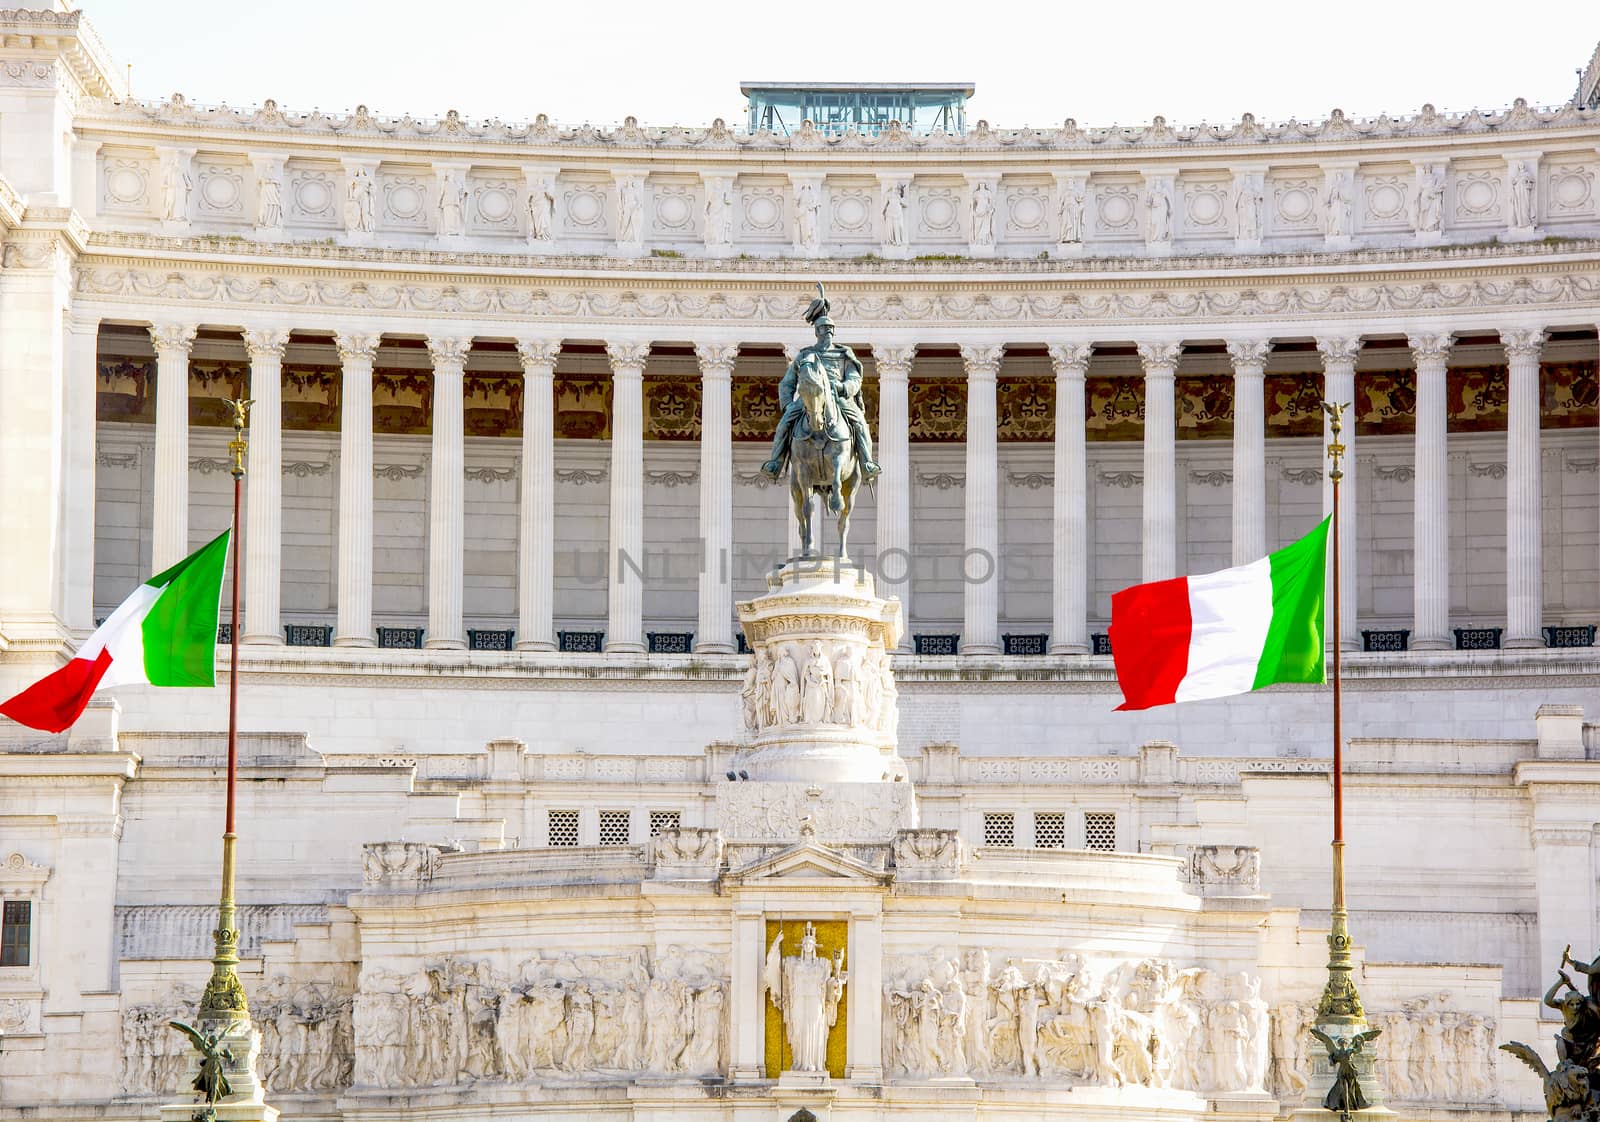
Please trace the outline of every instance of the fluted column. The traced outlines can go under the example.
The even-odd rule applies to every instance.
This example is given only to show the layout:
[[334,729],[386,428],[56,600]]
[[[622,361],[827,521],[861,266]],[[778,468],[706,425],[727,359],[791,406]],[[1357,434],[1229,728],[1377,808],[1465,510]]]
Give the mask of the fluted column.
[[190,350],[197,331],[197,324],[163,323],[149,326],[157,358],[157,384],[153,527],[152,573],[160,573],[188,554],[188,427],[188,370]]
[[246,330],[244,340],[251,365],[248,464],[246,480],[246,528],[243,545],[246,551],[242,575],[244,604],[243,643],[282,644],[285,640],[280,628],[282,466],[281,431],[281,364],[289,333],[285,328]]
[[98,314],[68,316],[63,437],[67,444],[63,477],[65,545],[61,552],[62,615],[69,629],[86,634],[93,630],[96,481],[96,415]]
[[336,340],[342,365],[340,436],[338,598],[334,646],[368,647],[375,645],[372,623],[373,545],[373,413],[372,400],[373,366],[380,338],[377,334],[340,333]]
[[702,343],[695,347],[702,375],[702,423],[700,453],[700,533],[702,544],[702,562],[699,580],[698,621],[694,650],[706,653],[731,653],[736,650],[732,623],[732,429],[731,374],[738,352],[738,343]]
[[471,338],[429,338],[428,345],[433,367],[433,400],[430,486],[429,580],[427,649],[462,649],[466,646],[463,625],[464,535],[464,436],[463,391],[464,364],[471,347]]
[[1232,520],[1232,564],[1238,566],[1251,563],[1266,555],[1266,502],[1264,404],[1264,368],[1272,343],[1265,340],[1234,340],[1226,344],[1234,369]]
[[[1324,400],[1348,405],[1340,439],[1347,449],[1342,461],[1343,478],[1340,489],[1340,524],[1339,528],[1341,613],[1338,621],[1332,621],[1332,595],[1325,597],[1325,640],[1337,634],[1343,650],[1359,650],[1361,645],[1358,627],[1358,551],[1359,499],[1355,391],[1355,367],[1362,345],[1361,337],[1318,336],[1316,342],[1324,368]],[[1321,466],[1324,516],[1332,513],[1332,491],[1325,454]],[[1328,418],[1324,415],[1323,448],[1332,440]],[[1327,580],[1333,580],[1330,563]]]
[[877,457],[883,472],[877,483],[877,571],[879,595],[896,595],[900,600],[904,626],[899,649],[912,650],[913,561],[911,527],[911,466],[909,458],[909,427],[908,384],[915,353],[915,346],[885,343],[872,345],[878,382]]
[[997,431],[996,377],[1003,352],[1001,345],[963,345],[961,351],[968,382],[966,429],[965,545],[962,569],[964,581],[964,624],[960,652],[967,655],[997,654],[1001,651],[998,629],[999,599]]
[[1416,365],[1415,448],[1416,474],[1414,512],[1414,618],[1411,648],[1422,650],[1452,648],[1449,626],[1449,532],[1446,374],[1451,335],[1427,333],[1408,336]]
[[609,652],[638,653],[645,651],[642,621],[643,607],[643,453],[642,372],[650,350],[649,342],[613,341],[606,344],[612,370],[613,392],[611,427],[608,626],[604,648]]
[[1054,448],[1052,632],[1049,649],[1052,654],[1087,654],[1090,650],[1087,616],[1088,605],[1087,476],[1086,452],[1085,379],[1092,344],[1066,343],[1049,347],[1055,375],[1055,435]]
[[516,343],[524,374],[521,488],[519,497],[518,650],[556,650],[553,616],[554,584],[554,405],[553,370],[561,348],[561,340],[525,339]]
[[1543,646],[1542,617],[1543,592],[1541,539],[1542,521],[1539,364],[1544,338],[1543,328],[1503,330],[1501,336],[1509,368],[1506,517],[1506,560],[1507,610],[1505,648],[1534,648]]
[[1144,484],[1143,493],[1142,581],[1147,582],[1169,579],[1177,575],[1175,461],[1175,370],[1182,348],[1181,342],[1148,342],[1138,344],[1138,352],[1145,371],[1145,409],[1143,443]]

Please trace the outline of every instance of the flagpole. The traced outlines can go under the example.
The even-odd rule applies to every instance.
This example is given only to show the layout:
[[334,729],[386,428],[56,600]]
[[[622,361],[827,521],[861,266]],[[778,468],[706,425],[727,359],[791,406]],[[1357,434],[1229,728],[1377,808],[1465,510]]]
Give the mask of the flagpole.
[[214,933],[213,971],[202,996],[198,1018],[202,1025],[224,1028],[250,1019],[245,993],[237,975],[239,935],[235,898],[235,882],[238,664],[240,635],[240,509],[247,443],[244,435],[250,401],[241,399],[232,400],[234,437],[227,446],[232,458],[231,472],[234,483],[232,529],[229,702],[224,833],[222,839],[222,875],[218,925]]
[[[1368,1030],[1364,1010],[1354,979],[1346,896],[1343,817],[1343,779],[1340,488],[1343,477],[1342,460],[1347,448],[1340,440],[1346,404],[1323,401],[1322,406],[1328,418],[1330,439],[1326,449],[1330,462],[1328,476],[1331,486],[1332,584],[1332,775],[1333,797],[1332,862],[1333,883],[1330,919],[1328,977],[1317,1008],[1316,1025],[1329,1036],[1347,1043],[1351,1038]],[[1371,1054],[1362,1054],[1357,1046],[1356,1068],[1369,1078],[1369,1102],[1376,1106],[1381,1100],[1371,1076]],[[1350,1106],[1336,1112],[1348,1119]]]

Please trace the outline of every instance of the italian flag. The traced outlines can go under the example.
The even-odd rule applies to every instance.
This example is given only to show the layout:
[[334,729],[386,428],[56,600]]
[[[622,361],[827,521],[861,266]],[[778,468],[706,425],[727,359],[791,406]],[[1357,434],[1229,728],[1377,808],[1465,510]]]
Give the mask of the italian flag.
[[132,684],[177,687],[214,687],[220,594],[231,532],[226,531],[202,548],[137,588],[100,626],[66,665],[0,705],[0,713],[23,725],[55,734],[69,728],[80,716],[92,695],[103,688]]
[[1324,683],[1323,611],[1326,547],[1330,520],[1325,519],[1304,538],[1251,564],[1202,575],[1142,584],[1114,593],[1109,634],[1117,676],[1125,700],[1118,710],[1138,710],[1171,703],[1222,697],[1251,691],[1276,683]]

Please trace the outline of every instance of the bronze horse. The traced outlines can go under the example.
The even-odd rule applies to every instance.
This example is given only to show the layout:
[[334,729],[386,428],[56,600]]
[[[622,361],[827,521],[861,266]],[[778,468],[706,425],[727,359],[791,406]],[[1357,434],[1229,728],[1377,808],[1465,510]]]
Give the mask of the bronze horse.
[[837,516],[838,538],[836,558],[847,558],[847,536],[853,500],[862,479],[849,429],[841,414],[829,378],[813,354],[806,354],[796,361],[796,393],[804,412],[792,435],[789,452],[791,495],[802,541],[802,557],[817,557],[812,518],[812,494],[822,496],[829,510]]

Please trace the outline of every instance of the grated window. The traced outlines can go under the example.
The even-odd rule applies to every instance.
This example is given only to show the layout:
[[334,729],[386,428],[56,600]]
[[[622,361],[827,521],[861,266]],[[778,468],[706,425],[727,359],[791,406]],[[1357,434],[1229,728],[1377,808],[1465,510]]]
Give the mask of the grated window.
[[1092,850],[1112,851],[1116,849],[1116,814],[1111,812],[1086,812],[1084,816],[1085,848]]
[[17,967],[30,965],[31,931],[32,922],[31,911],[31,901],[6,900],[0,910],[0,966]]
[[1015,843],[1015,815],[1010,812],[986,812],[983,817],[983,845],[993,847],[1013,847]]
[[681,812],[676,810],[651,810],[649,814],[649,833],[652,838],[658,836],[662,831],[679,829],[681,824]]
[[1061,812],[1036,812],[1034,816],[1034,844],[1036,848],[1066,848],[1065,823],[1065,814]]
[[631,812],[627,810],[600,810],[599,815],[599,844],[606,846],[627,846],[631,839]]
[[563,810],[548,810],[548,845],[554,847],[575,847],[579,845],[579,812],[573,809]]

